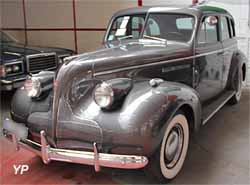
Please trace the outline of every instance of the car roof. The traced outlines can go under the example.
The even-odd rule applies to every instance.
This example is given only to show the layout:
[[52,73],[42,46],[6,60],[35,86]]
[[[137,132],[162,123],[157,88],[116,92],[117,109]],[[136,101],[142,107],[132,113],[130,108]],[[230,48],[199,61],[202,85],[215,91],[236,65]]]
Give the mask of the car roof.
[[213,6],[201,5],[197,5],[199,6],[193,6],[182,8],[178,7],[160,6],[146,6],[131,8],[119,11],[116,13],[115,13],[113,17],[117,17],[126,15],[137,14],[146,14],[152,12],[170,12],[181,13],[190,14],[195,16],[199,16],[199,15],[215,13],[220,14],[226,14],[231,15],[228,11],[222,8]]

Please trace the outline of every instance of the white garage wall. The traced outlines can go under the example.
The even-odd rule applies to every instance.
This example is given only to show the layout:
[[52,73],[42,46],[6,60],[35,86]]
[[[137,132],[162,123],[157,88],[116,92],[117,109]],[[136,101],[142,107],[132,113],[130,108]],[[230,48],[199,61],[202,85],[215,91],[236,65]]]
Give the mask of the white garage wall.
[[[4,0],[0,0],[2,6],[4,11],[0,11],[3,17],[3,28],[12,35],[22,42],[25,42],[25,31],[23,30],[25,27],[24,20],[26,17],[27,29],[27,36],[28,44],[46,46],[52,46],[69,48],[75,50],[77,45],[78,53],[94,50],[101,45],[107,24],[113,13],[121,9],[138,6],[138,0]],[[76,27],[74,26],[73,1],[75,1]],[[76,37],[77,39],[75,45],[75,28],[76,28]],[[26,16],[24,16],[23,9],[24,7],[25,9]]]
[[[13,28],[17,28],[24,29],[23,12],[22,5],[22,1],[18,0],[0,0],[0,5],[1,9],[0,13],[1,17],[1,28],[4,27]],[[14,30],[10,30],[9,33],[16,38],[21,42],[25,43],[25,36],[24,31]]]
[[[119,10],[131,7],[139,6],[137,0],[79,0],[77,1],[76,2],[76,16],[77,14],[76,24],[78,28],[84,28],[105,29],[112,15]],[[78,31],[77,34],[78,43],[79,51],[83,52],[85,51],[89,51],[95,49],[101,45],[105,31]]]

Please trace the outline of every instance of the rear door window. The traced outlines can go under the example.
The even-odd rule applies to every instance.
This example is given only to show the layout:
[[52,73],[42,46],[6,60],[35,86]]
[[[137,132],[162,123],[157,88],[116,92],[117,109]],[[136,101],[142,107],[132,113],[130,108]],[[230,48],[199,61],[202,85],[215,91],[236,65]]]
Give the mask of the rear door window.
[[220,21],[221,29],[221,33],[222,41],[225,40],[229,39],[230,37],[229,26],[229,22],[227,18],[223,16],[222,18],[221,16],[221,23]]

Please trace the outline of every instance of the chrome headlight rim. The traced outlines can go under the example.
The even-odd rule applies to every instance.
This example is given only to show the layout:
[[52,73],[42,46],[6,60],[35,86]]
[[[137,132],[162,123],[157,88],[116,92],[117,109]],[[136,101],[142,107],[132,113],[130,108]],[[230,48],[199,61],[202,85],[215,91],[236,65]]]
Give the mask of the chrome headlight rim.
[[27,95],[32,98],[37,98],[41,95],[42,91],[41,82],[39,78],[35,77],[30,77],[32,78],[27,79],[24,85],[25,90],[27,91]]
[[[93,97],[96,104],[100,107],[106,109],[110,108],[113,105],[114,101],[114,93],[113,89],[111,85],[105,82],[101,82],[103,83],[97,85],[94,90]],[[107,103],[102,103],[99,98],[101,97],[102,95],[102,98],[106,98],[108,99],[105,99],[109,101],[104,101]]]

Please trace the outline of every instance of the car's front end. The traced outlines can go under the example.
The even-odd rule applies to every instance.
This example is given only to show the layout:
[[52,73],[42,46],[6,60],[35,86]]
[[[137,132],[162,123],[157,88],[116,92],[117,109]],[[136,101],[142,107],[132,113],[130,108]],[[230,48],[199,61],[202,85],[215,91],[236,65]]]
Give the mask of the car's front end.
[[[70,65],[66,67],[64,65],[57,75],[57,79],[53,84],[54,74],[47,72],[40,73],[27,80],[23,88],[19,89],[13,97],[11,114],[13,120],[4,120],[3,126],[5,136],[10,139],[15,144],[17,149],[22,147],[29,150],[42,157],[45,163],[55,160],[82,164],[94,166],[96,171],[100,171],[100,167],[107,167],[127,169],[136,169],[144,167],[148,162],[145,151],[145,146],[150,144],[143,140],[152,136],[147,134],[145,128],[138,128],[136,131],[134,126],[125,122],[129,113],[128,108],[122,111],[117,108],[117,115],[112,116],[114,120],[108,118],[113,111],[105,111],[110,105],[120,100],[131,90],[131,81],[126,79],[119,82],[107,82],[103,83],[95,80],[83,70],[83,66],[78,80],[70,77],[77,71],[77,66],[74,67]],[[104,94],[107,89],[111,83],[119,92],[113,93],[109,91],[110,95]],[[139,123],[139,119],[133,118],[133,121]],[[62,78],[67,73],[69,78]],[[112,97],[116,98],[111,101],[107,100]],[[77,82],[81,79],[80,83],[74,84],[73,81]],[[119,93],[120,96],[111,96]],[[124,116],[118,116],[123,112]],[[87,71],[88,66],[84,66]],[[104,83],[108,86],[103,87]],[[74,92],[75,96],[71,96]],[[163,100],[163,97],[158,101]],[[113,125],[116,121],[116,126]],[[105,122],[100,120],[106,120]]]
[[14,88],[18,88],[22,86],[24,81],[26,80],[25,70],[25,66],[23,60],[24,60],[22,56],[20,55],[9,53],[3,53],[2,52],[0,61],[1,61],[0,69],[1,89],[2,90],[7,90],[5,91],[11,90]]

